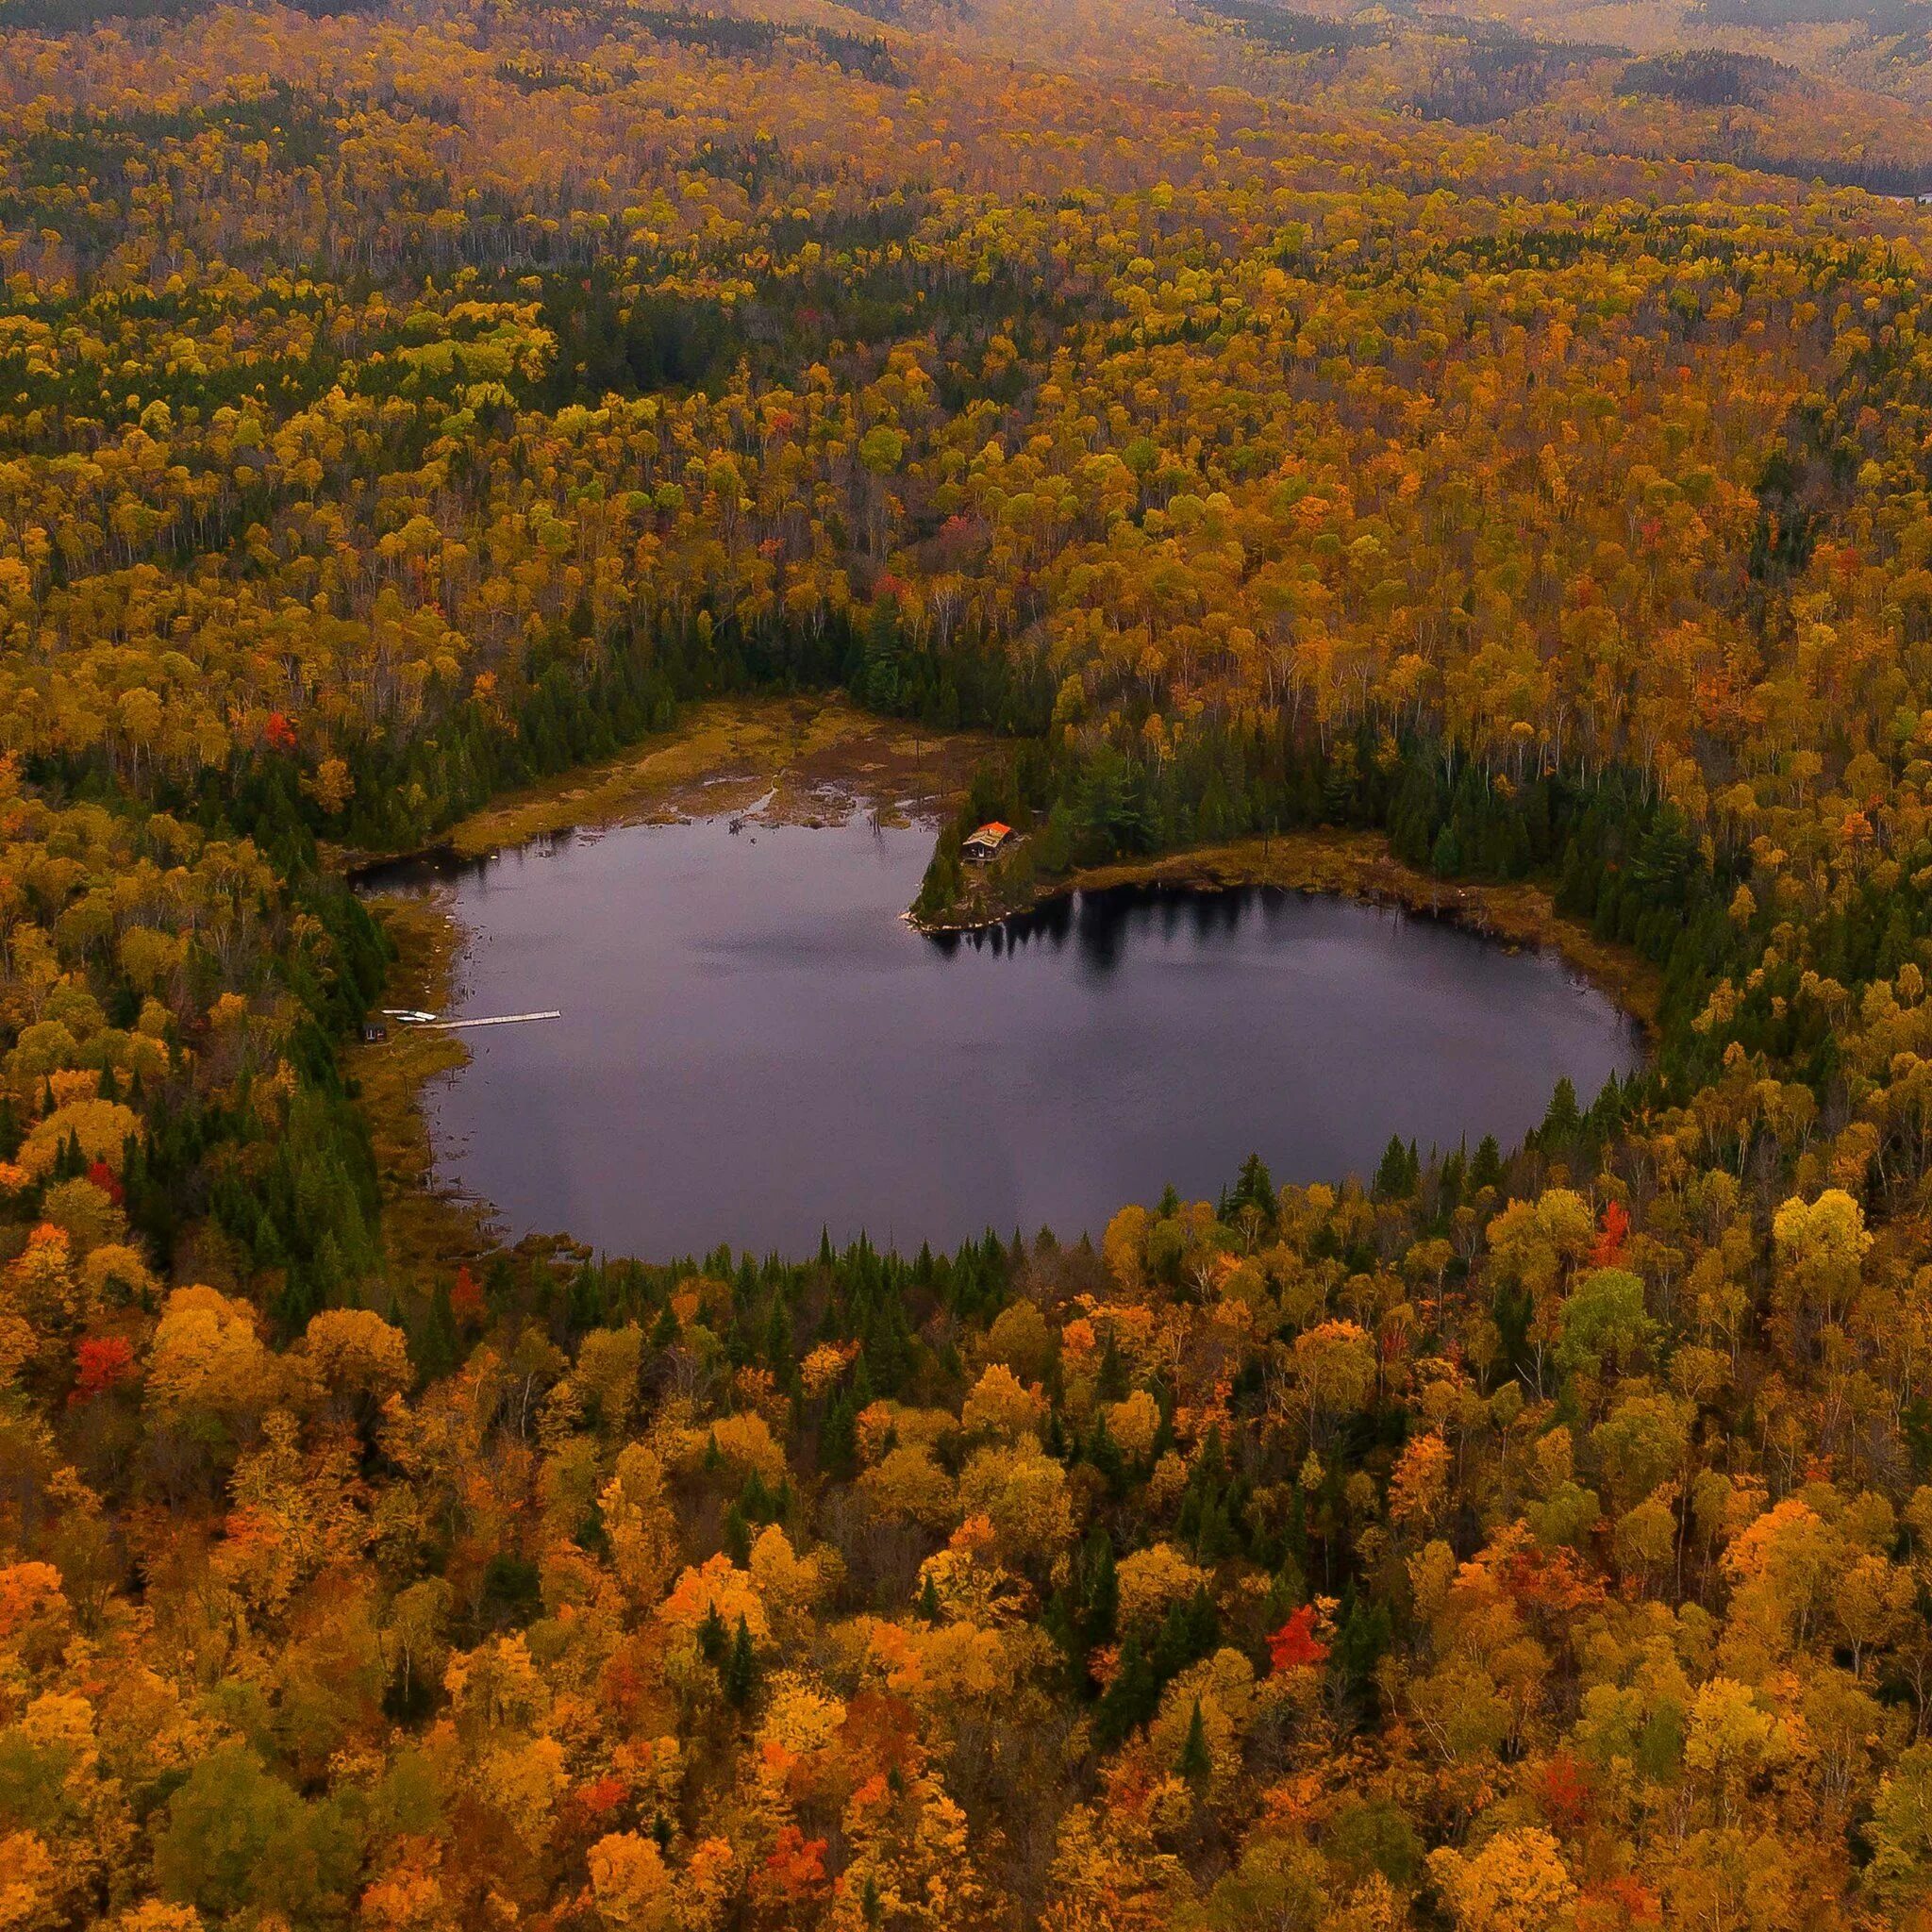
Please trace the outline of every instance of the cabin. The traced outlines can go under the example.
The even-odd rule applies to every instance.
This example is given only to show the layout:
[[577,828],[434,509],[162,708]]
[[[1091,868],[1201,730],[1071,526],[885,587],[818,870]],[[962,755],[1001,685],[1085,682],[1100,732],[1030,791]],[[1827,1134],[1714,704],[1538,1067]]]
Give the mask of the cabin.
[[379,1023],[368,1022],[361,1026],[361,1039],[366,1043],[378,1043],[388,1040],[388,1028]]
[[1000,822],[991,822],[980,826],[962,841],[960,856],[967,862],[984,864],[994,858],[1013,836],[1011,827]]

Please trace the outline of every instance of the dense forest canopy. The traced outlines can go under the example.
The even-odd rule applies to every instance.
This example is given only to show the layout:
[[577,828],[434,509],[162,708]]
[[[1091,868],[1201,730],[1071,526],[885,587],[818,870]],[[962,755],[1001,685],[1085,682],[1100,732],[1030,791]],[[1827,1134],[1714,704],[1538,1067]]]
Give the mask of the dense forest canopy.
[[[369,1],[342,7],[0,1],[0,1930],[854,1928],[1829,1928],[1932,1924],[1932,242],[1929,10],[1903,0],[1292,11],[1257,0]],[[670,729],[696,696],[840,690],[874,709],[1000,741],[937,846],[920,910],[958,910],[961,833],[997,814],[1023,835],[973,891],[1016,905],[1085,863],[1294,827],[1371,830],[1438,878],[1527,881],[1660,983],[1655,1066],[1599,1096],[1567,1091],[1522,1148],[1391,1149],[1374,1175],[1279,1188],[1257,1158],[1213,1202],[1125,1203],[1098,1245],[990,1237],[956,1254],[611,1258],[405,1241],[344,1056],[394,950],[343,880],[350,857],[420,846],[497,792]]]

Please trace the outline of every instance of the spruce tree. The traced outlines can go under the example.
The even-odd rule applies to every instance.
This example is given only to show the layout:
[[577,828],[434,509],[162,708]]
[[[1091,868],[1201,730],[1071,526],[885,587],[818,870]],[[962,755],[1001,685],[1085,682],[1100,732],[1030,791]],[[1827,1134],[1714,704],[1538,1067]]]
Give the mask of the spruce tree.
[[1398,1137],[1391,1135],[1382,1156],[1373,1184],[1373,1197],[1381,1202],[1398,1202],[1408,1197],[1408,1160],[1407,1151]]
[[1241,1166],[1236,1186],[1227,1203],[1227,1220],[1237,1221],[1245,1213],[1253,1213],[1264,1233],[1273,1234],[1278,1222],[1279,1199],[1269,1170],[1257,1153],[1251,1153]]
[[1486,1135],[1478,1147],[1470,1170],[1469,1181],[1472,1191],[1478,1191],[1487,1187],[1500,1189],[1504,1176],[1500,1149],[1493,1135]]
[[819,1459],[824,1473],[836,1480],[848,1480],[857,1471],[857,1408],[851,1396],[841,1394],[830,1404],[820,1434]]
[[1095,1708],[1092,1729],[1095,1745],[1103,1752],[1112,1751],[1153,1714],[1158,1701],[1159,1686],[1155,1671],[1137,1635],[1129,1635],[1122,1649],[1119,1671]]
[[720,1666],[725,1655],[727,1639],[724,1624],[714,1604],[708,1607],[697,1628],[696,1635],[700,1651],[704,1657],[715,1667]]
[[741,1612],[730,1651],[721,1674],[724,1695],[732,1707],[742,1709],[750,1701],[756,1689],[757,1674],[756,1659],[745,1617]]
[[1112,1641],[1118,1611],[1118,1584],[1112,1544],[1105,1530],[1096,1528],[1090,1539],[1086,1555],[1086,1604],[1082,1633],[1090,1650]]
[[1197,1790],[1204,1788],[1211,1775],[1212,1763],[1206,1737],[1202,1707],[1198,1697],[1193,1704],[1190,1724],[1177,1767],[1180,1776]]
[[1558,1078],[1540,1133],[1541,1138],[1547,1141],[1560,1142],[1574,1137],[1581,1125],[1581,1117],[1574,1083],[1567,1075]]

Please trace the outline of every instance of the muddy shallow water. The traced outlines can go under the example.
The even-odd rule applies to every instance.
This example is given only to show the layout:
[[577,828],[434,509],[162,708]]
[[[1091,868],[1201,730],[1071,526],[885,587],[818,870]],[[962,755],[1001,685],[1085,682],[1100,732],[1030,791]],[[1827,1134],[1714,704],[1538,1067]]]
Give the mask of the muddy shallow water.
[[493,1205],[510,1232],[566,1231],[605,1250],[664,1259],[717,1245],[791,1254],[866,1231],[881,1245],[951,1244],[987,1229],[1098,1233],[1114,1208],[1174,1184],[1184,1195],[1211,1198],[1254,1151],[1285,1181],[1371,1173],[1391,1133],[1446,1147],[1493,1131],[1507,1145],[1541,1119],[1558,1075],[1569,1074],[1584,1102],[1642,1056],[1636,1025],[1556,958],[1510,951],[1451,925],[1386,908],[1264,889],[1213,894],[1154,890],[1083,894],[971,939],[928,940],[900,921],[931,850],[928,829],[874,829],[857,817],[841,826],[731,828],[721,819],[545,841],[474,864],[391,872],[382,883],[447,891],[467,936],[456,1012],[473,1016],[559,1008],[562,1020],[466,1032],[472,1062],[425,1094],[441,1178]]

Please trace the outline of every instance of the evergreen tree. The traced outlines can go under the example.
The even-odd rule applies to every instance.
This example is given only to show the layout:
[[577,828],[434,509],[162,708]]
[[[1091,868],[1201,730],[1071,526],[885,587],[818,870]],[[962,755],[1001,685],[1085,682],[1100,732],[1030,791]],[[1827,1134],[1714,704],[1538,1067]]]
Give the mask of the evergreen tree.
[[857,1407],[851,1395],[841,1394],[835,1397],[829,1406],[820,1436],[819,1459],[823,1470],[835,1479],[847,1480],[856,1473],[858,1463]]
[[1177,1766],[1179,1775],[1197,1790],[1204,1789],[1211,1776],[1212,1763],[1208,1749],[1200,1700],[1196,1699],[1193,1704],[1189,1726]]
[[1189,1603],[1173,1605],[1157,1633],[1150,1661],[1157,1678],[1164,1683],[1191,1664],[1211,1652],[1219,1639],[1219,1618],[1211,1597],[1204,1587],[1198,1589]]
[[1540,1131],[1540,1139],[1546,1142],[1559,1145],[1574,1137],[1582,1124],[1574,1085],[1566,1074],[1558,1079]]
[[1108,1426],[1104,1411],[1095,1416],[1093,1425],[1085,1444],[1084,1458],[1105,1480],[1109,1494],[1118,1497],[1124,1494],[1126,1487],[1126,1471],[1124,1459]]
[[756,1658],[745,1617],[741,1614],[731,1646],[721,1674],[724,1694],[733,1707],[741,1709],[749,1704],[756,1689],[757,1672]]
[[1113,1750],[1153,1715],[1158,1702],[1159,1681],[1137,1634],[1130,1634],[1123,1646],[1118,1672],[1095,1708],[1092,1726],[1095,1746],[1103,1752]]
[[724,1624],[714,1604],[708,1607],[697,1628],[696,1635],[701,1655],[715,1667],[721,1666],[725,1656],[728,1640]]
[[1487,1134],[1479,1144],[1470,1169],[1469,1181],[1471,1191],[1479,1192],[1486,1188],[1500,1189],[1505,1178],[1500,1150],[1494,1136]]
[[1085,1607],[1081,1633],[1088,1649],[1097,1648],[1112,1641],[1118,1613],[1118,1581],[1111,1540],[1104,1529],[1096,1527],[1090,1537],[1083,1563],[1085,1574]]
[[1397,1202],[1409,1198],[1413,1191],[1409,1154],[1398,1137],[1391,1135],[1380,1161],[1373,1184],[1374,1198],[1386,1202]]
[[1244,1216],[1253,1215],[1264,1235],[1272,1236],[1278,1225],[1279,1198],[1270,1173],[1258,1155],[1252,1152],[1241,1167],[1236,1186],[1226,1202],[1224,1218],[1238,1224]]

